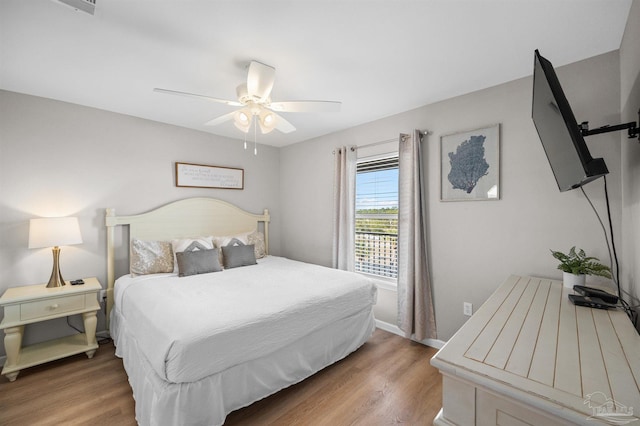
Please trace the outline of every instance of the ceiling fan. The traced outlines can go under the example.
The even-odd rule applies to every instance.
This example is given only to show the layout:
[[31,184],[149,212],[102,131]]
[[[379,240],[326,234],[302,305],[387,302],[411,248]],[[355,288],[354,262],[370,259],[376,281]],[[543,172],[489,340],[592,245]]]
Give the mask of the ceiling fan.
[[204,124],[212,127],[228,121],[233,120],[236,127],[245,133],[249,132],[252,124],[259,126],[263,135],[275,129],[286,134],[295,131],[295,127],[276,112],[339,112],[342,102],[334,101],[309,100],[272,102],[270,96],[275,78],[275,68],[257,61],[251,61],[248,66],[247,82],[239,85],[236,90],[238,97],[237,101],[221,99],[203,95],[159,88],[154,88],[154,92],[192,97],[204,99],[240,108],[234,111],[213,119]]

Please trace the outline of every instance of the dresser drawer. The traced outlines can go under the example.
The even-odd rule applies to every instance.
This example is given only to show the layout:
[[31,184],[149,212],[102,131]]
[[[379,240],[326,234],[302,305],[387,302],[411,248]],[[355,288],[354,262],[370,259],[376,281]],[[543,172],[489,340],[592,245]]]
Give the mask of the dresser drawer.
[[81,295],[76,295],[54,298],[31,302],[22,303],[20,306],[20,320],[29,320],[39,318],[45,318],[49,316],[57,316],[64,313],[83,309],[85,306],[85,296],[80,294]]
[[[537,410],[533,407],[529,407],[511,400],[503,396],[497,396],[491,393],[477,388],[476,395],[476,426],[529,426],[534,425],[557,426],[564,426],[574,424],[556,417],[547,416],[544,412]],[[585,423],[589,420],[588,416],[584,416]],[[600,424],[596,420],[595,424]]]

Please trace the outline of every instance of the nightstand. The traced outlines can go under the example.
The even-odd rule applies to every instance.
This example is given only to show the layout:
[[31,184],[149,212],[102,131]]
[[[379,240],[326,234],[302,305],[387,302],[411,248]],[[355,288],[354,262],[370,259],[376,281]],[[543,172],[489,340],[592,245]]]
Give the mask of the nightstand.
[[[10,381],[14,381],[22,369],[83,352],[91,359],[98,347],[95,334],[97,321],[96,312],[100,309],[97,296],[102,287],[97,278],[84,278],[85,284],[71,286],[68,282],[64,287],[46,288],[46,284],[8,288],[0,299],[0,306],[4,306],[4,317],[0,325],[0,329],[4,329],[5,339],[6,360],[2,372]],[[22,341],[25,325],[77,314],[82,314],[85,332],[28,346],[22,348]]]

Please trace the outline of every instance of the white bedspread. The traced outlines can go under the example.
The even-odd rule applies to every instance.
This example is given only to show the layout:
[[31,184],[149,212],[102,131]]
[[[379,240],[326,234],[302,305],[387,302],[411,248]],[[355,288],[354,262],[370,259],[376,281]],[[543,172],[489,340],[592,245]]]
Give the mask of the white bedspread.
[[327,325],[355,314],[375,303],[376,288],[370,280],[361,275],[294,261],[278,257],[268,256],[255,265],[231,269],[220,272],[180,278],[173,274],[158,274],[133,278],[126,276],[117,280],[115,288],[115,308],[125,320],[128,333],[135,337],[149,364],[162,379],[173,383],[192,382],[242,363],[265,356]]

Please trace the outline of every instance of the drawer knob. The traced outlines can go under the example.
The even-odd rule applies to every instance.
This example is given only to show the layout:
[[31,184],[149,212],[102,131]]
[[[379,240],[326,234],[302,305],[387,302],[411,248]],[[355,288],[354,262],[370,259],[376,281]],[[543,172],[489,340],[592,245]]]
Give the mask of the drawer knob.
[[54,304],[52,305],[51,305],[50,309],[53,310],[57,309],[59,306],[58,304]]

